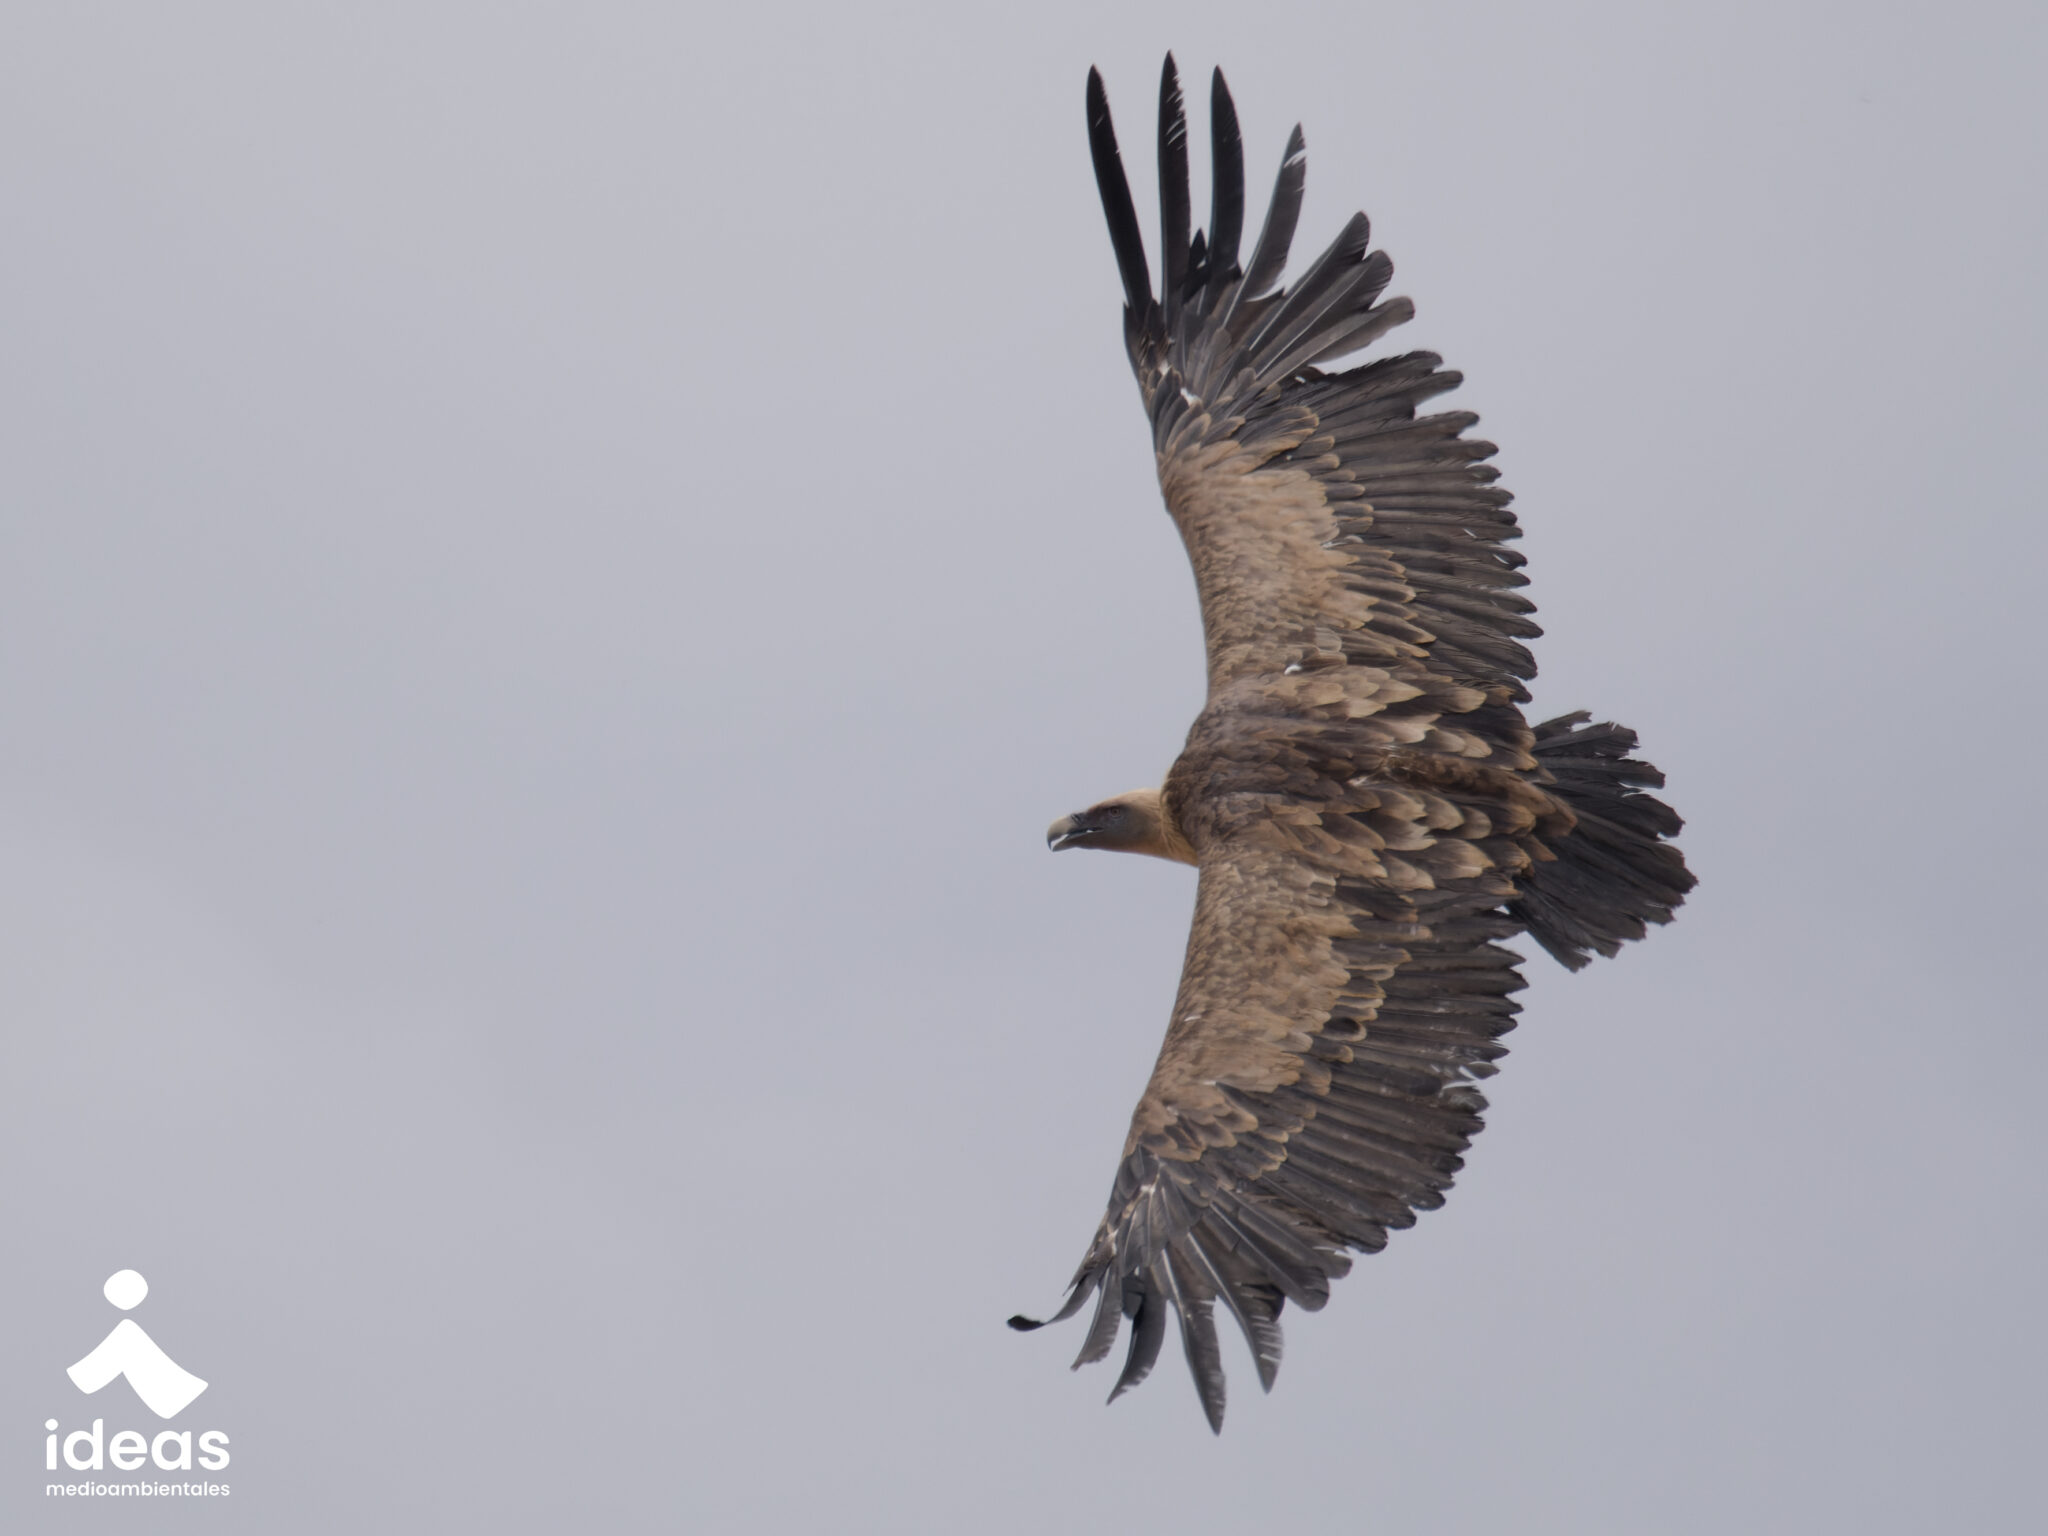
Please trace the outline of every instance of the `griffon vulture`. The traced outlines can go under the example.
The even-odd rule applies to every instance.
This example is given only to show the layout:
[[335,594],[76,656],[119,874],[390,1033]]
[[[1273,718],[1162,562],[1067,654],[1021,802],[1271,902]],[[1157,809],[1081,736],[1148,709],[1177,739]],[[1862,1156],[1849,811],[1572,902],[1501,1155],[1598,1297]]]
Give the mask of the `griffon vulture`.
[[1098,1299],[1076,1365],[1106,1357],[1127,1318],[1133,1337],[1111,1400],[1147,1376],[1174,1319],[1209,1423],[1220,1431],[1226,1392],[1213,1310],[1218,1302],[1237,1320],[1268,1389],[1280,1362],[1282,1305],[1318,1310],[1351,1261],[1444,1200],[1485,1105],[1472,1080],[1492,1074],[1517,1007],[1519,956],[1502,943],[1523,932],[1571,969],[1668,920],[1694,882],[1673,845],[1680,818],[1642,788],[1663,784],[1627,729],[1576,713],[1528,724],[1531,622],[1514,517],[1468,412],[1419,413],[1461,379],[1425,351],[1331,369],[1411,317],[1407,299],[1380,299],[1393,270],[1358,213],[1291,287],[1279,287],[1305,186],[1302,131],[1289,139],[1262,232],[1242,262],[1243,167],[1237,118],[1220,70],[1212,81],[1213,206],[1209,230],[1191,229],[1186,120],[1172,57],[1163,71],[1158,134],[1164,257],[1156,296],[1099,72],[1089,72],[1086,103],[1093,162],[1123,285],[1125,340],[1150,426],[1163,496],[1193,565],[1207,644],[1208,700],[1161,787],[1117,796],[1053,823],[1050,846],[1125,850],[1192,864],[1200,871],[1192,932],[1163,1048],[1136,1111],[1104,1216],[1055,1321]]

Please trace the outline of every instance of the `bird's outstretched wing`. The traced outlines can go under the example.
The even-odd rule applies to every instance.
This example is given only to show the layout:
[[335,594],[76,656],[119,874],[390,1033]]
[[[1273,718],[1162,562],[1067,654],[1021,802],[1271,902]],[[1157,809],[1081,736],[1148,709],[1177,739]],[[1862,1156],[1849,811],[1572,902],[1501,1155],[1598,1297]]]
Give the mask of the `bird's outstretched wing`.
[[[1533,626],[1510,541],[1518,531],[1465,413],[1418,417],[1419,404],[1459,382],[1431,353],[1407,353],[1334,374],[1322,370],[1410,317],[1406,300],[1380,301],[1392,264],[1370,247],[1361,214],[1292,286],[1277,290],[1302,196],[1304,148],[1295,129],[1249,266],[1239,266],[1243,170],[1235,113],[1219,71],[1212,90],[1215,190],[1211,232],[1190,232],[1185,118],[1170,56],[1161,92],[1162,289],[1155,298],[1099,75],[1088,79],[1090,143],[1126,293],[1126,341],[1154,432],[1162,487],[1197,574],[1208,650],[1210,697],[1165,785],[1165,801],[1199,858],[1200,888],[1179,994],[1157,1066],[1137,1109],[1108,1207],[1059,1317],[1098,1300],[1077,1365],[1106,1356],[1127,1316],[1131,1350],[1112,1397],[1145,1378],[1175,1317],[1207,1416],[1220,1429],[1225,1393],[1213,1312],[1219,1301],[1241,1324],[1267,1387],[1278,1369],[1282,1304],[1318,1308],[1350,1259],[1441,1202],[1485,1106],[1472,1080],[1490,1074],[1514,1015],[1518,957],[1498,942],[1528,927],[1567,960],[1641,934],[1643,921],[1666,921],[1692,880],[1663,838],[1678,819],[1640,789],[1662,781],[1632,757],[1633,735],[1572,716],[1531,729],[1521,713]],[[1603,828],[1600,840],[1574,839],[1582,818]]]
[[[1506,547],[1520,532],[1488,465],[1494,445],[1461,436],[1478,419],[1468,411],[1418,416],[1419,406],[1461,382],[1433,353],[1408,352],[1333,375],[1322,366],[1359,351],[1413,315],[1407,299],[1380,299],[1394,270],[1385,253],[1370,249],[1367,217],[1354,214],[1334,242],[1289,288],[1275,288],[1288,254],[1304,189],[1305,149],[1300,127],[1293,130],[1249,268],[1237,261],[1244,192],[1237,119],[1219,70],[1212,85],[1214,239],[1190,233],[1186,124],[1171,57],[1162,84],[1159,142],[1164,256],[1161,293],[1151,294],[1145,254],[1099,75],[1091,71],[1087,102],[1094,163],[1126,293],[1125,338],[1152,426],[1162,488],[1193,563],[1204,615],[1212,695],[1238,677],[1347,662],[1421,681],[1425,673],[1524,702],[1533,663],[1521,641],[1535,635],[1518,556]],[[1525,767],[1526,730],[1498,720],[1509,764]]]

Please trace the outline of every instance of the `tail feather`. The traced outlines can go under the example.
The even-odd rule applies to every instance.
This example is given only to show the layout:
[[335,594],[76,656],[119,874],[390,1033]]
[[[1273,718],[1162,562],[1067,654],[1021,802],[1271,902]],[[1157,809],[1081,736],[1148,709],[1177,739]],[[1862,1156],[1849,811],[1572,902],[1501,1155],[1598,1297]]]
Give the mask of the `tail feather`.
[[1547,787],[1573,810],[1578,822],[1571,834],[1553,843],[1556,860],[1537,865],[1522,881],[1519,897],[1507,909],[1542,947],[1569,969],[1583,968],[1593,953],[1613,957],[1624,942],[1644,937],[1649,923],[1667,923],[1696,882],[1678,849],[1664,840],[1679,832],[1683,821],[1670,807],[1642,790],[1663,786],[1663,776],[1654,766],[1628,755],[1638,744],[1634,731],[1612,723],[1588,724],[1589,713],[1581,711],[1538,724],[1533,752],[1554,781]]

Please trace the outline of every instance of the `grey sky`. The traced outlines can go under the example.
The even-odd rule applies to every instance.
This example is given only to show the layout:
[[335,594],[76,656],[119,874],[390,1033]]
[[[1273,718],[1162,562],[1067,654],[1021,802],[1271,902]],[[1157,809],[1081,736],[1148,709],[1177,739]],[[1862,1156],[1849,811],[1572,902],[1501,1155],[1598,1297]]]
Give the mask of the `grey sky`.
[[[2044,1274],[2038,770],[2040,645],[2044,19],[2034,5],[1211,5],[737,8],[13,4],[0,17],[0,1222],[0,1524],[34,1532],[1367,1530],[1416,1534],[2014,1531],[2036,1507]],[[1093,1227],[1172,996],[1193,881],[1150,861],[1047,857],[1049,818],[1162,773],[1201,696],[1194,592],[1152,479],[1082,127],[1084,70],[1104,67],[1144,209],[1159,54],[1228,71],[1260,185],[1298,118],[1310,143],[1306,249],[1363,205],[1421,313],[1396,339],[1447,355],[1518,499],[1542,622],[1537,706],[1625,719],[1668,773],[1701,889],[1673,929],[1574,978],[1539,957],[1489,1121],[1452,1199],[1300,1317],[1270,1399],[1230,1342],[1231,1422],[1212,1441],[1178,1360],[1108,1411],[1109,1370],[1068,1374],[1077,1327],[1017,1338],[1001,1319],[1055,1302]],[[177,1424],[232,1433],[231,1498],[131,1509],[43,1497],[42,1420],[157,1427],[121,1382],[88,1400],[62,1376],[118,1319],[98,1287],[128,1265],[152,1283],[135,1319],[212,1388]]]

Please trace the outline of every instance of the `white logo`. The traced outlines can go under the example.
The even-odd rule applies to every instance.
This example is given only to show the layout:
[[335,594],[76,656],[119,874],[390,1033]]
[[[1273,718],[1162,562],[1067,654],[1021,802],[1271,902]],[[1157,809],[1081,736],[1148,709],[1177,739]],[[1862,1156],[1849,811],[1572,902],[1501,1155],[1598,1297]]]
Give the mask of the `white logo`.
[[[162,1420],[178,1415],[208,1389],[208,1383],[181,1368],[132,1318],[123,1318],[91,1352],[66,1371],[80,1392],[94,1394],[118,1378],[126,1378],[142,1403]],[[64,1466],[74,1473],[137,1472],[148,1468],[157,1473],[195,1471],[195,1433],[192,1429],[148,1431],[119,1428],[109,1435],[104,1417],[92,1420],[90,1428],[63,1433],[58,1418],[45,1420],[45,1470],[58,1472],[60,1452]],[[90,1480],[46,1483],[48,1496],[213,1497],[231,1493],[227,1483],[195,1480],[163,1481],[149,1474],[140,1479]],[[144,1277],[130,1268],[113,1274],[103,1286],[107,1301],[124,1312],[135,1308],[149,1293]],[[211,1429],[197,1433],[197,1468],[215,1473],[229,1465],[228,1434]]]
[[[142,1402],[161,1419],[177,1415],[207,1389],[208,1383],[184,1370],[131,1318],[123,1318],[94,1350],[68,1369],[67,1375],[82,1392],[94,1394],[118,1377],[125,1376]],[[149,1292],[145,1278],[133,1269],[123,1269],[105,1282],[104,1295],[116,1307],[126,1312],[139,1304]]]

